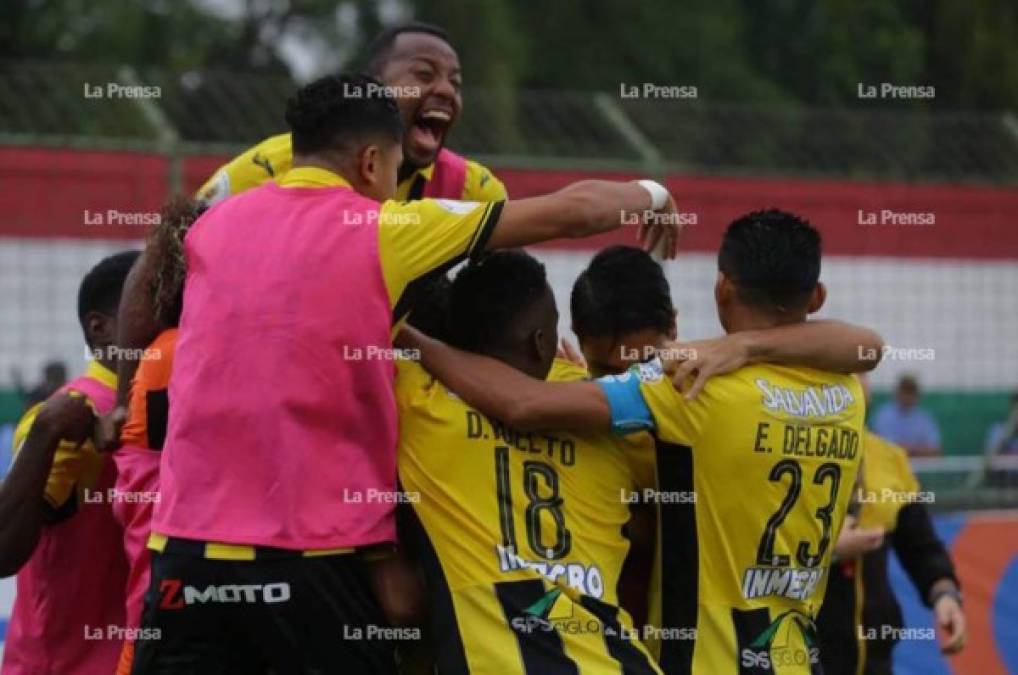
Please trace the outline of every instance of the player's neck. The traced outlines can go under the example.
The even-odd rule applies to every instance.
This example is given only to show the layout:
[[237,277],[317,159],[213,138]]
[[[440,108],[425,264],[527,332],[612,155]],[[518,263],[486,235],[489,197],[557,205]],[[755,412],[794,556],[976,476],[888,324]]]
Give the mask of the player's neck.
[[313,154],[311,155],[294,155],[293,159],[292,168],[303,168],[301,167],[323,169],[339,176],[352,185],[354,184],[349,175],[349,167],[339,163],[329,156],[322,154]]
[[762,311],[747,307],[739,307],[732,310],[725,325],[726,332],[732,333],[756,330],[763,330],[791,324],[803,323],[806,319],[806,313],[779,313]]
[[542,367],[532,359],[523,356],[517,353],[505,352],[497,350],[485,351],[478,352],[496,359],[532,377],[539,379],[545,379],[547,376],[547,371],[542,371]]

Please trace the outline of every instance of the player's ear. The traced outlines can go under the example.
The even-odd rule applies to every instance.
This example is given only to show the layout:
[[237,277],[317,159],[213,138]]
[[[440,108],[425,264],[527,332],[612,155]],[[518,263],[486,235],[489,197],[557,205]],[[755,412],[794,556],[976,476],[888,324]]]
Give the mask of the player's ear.
[[715,300],[718,307],[726,306],[731,301],[731,295],[735,289],[724,273],[719,270],[716,280],[714,290]]
[[677,317],[677,311],[673,309],[672,312],[672,319],[670,323],[670,326],[667,332],[667,336],[669,340],[676,340],[678,336]]
[[376,185],[380,180],[380,175],[383,168],[382,165],[380,149],[376,144],[370,144],[361,149],[359,159],[359,165],[358,169],[361,180],[368,185]]
[[[537,328],[531,335],[531,346],[538,361],[543,363],[548,357],[549,352],[548,345],[548,336],[543,329]],[[557,345],[552,347],[551,351],[552,357],[555,354]]]
[[100,346],[115,344],[116,324],[116,318],[102,312],[95,311],[91,311],[85,314],[84,321],[85,329],[88,335],[90,344]]
[[818,283],[811,296],[807,314],[812,314],[818,311],[823,305],[826,299],[826,286],[821,282]]

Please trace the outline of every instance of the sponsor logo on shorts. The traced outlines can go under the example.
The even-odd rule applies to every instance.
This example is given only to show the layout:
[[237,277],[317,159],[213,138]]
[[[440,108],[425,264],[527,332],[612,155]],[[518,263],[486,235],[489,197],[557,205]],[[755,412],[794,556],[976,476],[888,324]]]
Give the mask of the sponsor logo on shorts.
[[286,602],[292,597],[289,583],[279,582],[264,584],[237,584],[211,585],[201,588],[185,584],[180,579],[163,579],[159,587],[161,598],[159,605],[160,609],[181,609],[185,606],[216,603],[221,604],[276,604]]

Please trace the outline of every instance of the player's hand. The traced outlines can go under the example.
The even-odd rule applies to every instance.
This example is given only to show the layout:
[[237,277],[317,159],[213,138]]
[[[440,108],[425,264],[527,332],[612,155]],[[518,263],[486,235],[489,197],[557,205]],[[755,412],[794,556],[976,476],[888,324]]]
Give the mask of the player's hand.
[[128,410],[123,406],[117,406],[113,411],[98,418],[93,436],[93,442],[98,451],[111,452],[121,447],[121,432],[128,416]]
[[402,350],[419,349],[420,345],[420,338],[422,334],[416,329],[408,325],[404,325],[398,334],[393,338],[393,346]]
[[76,392],[64,392],[53,395],[46,401],[37,418],[36,422],[45,425],[54,430],[59,430],[61,439],[80,444],[90,437],[92,432],[96,417],[86,397]]
[[845,523],[834,549],[834,554],[839,561],[853,560],[870,551],[875,550],[881,546],[886,532],[881,527],[861,528],[857,527],[853,521]]
[[668,342],[663,349],[659,351],[665,371],[671,375],[674,386],[685,395],[685,399],[693,399],[699,394],[705,384],[711,377],[731,372],[747,364],[750,358],[749,347],[736,333],[717,338],[687,342]]
[[673,259],[677,255],[682,226],[679,221],[677,205],[670,195],[665,205],[661,210],[647,212],[650,217],[642,218],[638,233],[638,239],[645,251],[660,259]]
[[566,338],[562,338],[557,353],[557,357],[570,362],[587,370],[587,364],[581,352]]
[[967,634],[966,618],[963,610],[957,599],[949,595],[943,595],[938,598],[933,609],[940,640],[940,649],[943,654],[954,654],[959,652],[965,645]]

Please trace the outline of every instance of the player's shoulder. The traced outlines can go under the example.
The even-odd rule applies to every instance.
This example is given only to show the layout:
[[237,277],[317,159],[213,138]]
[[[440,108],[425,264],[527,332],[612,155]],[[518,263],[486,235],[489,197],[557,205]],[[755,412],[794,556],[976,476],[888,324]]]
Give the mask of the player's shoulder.
[[771,364],[753,364],[716,379],[716,386],[727,387],[757,399],[763,408],[772,412],[795,417],[818,418],[844,417],[853,415],[861,417],[865,414],[865,400],[859,380],[854,375],[821,370],[807,367]]
[[504,185],[490,169],[476,161],[466,158],[466,174],[463,198],[467,200],[480,201],[499,201],[507,198],[507,193]]
[[168,384],[171,371],[173,357],[177,336],[177,328],[168,328],[161,333],[145,348],[134,379],[146,390],[164,389]]
[[210,204],[220,201],[231,195],[243,192],[267,180],[279,178],[292,167],[292,145],[290,132],[267,138],[237,155],[220,167],[198,191],[199,198]]
[[246,159],[250,161],[257,156],[272,160],[276,160],[287,159],[292,161],[292,135],[289,133],[283,133],[266,138],[253,146],[236,158],[238,160]]
[[457,407],[466,407],[465,403],[446,388],[444,384],[425,369],[413,354],[405,354],[401,352],[395,360],[396,370],[396,394],[399,405],[403,408],[427,409],[432,416],[441,412],[438,408]]
[[866,455],[867,461],[878,461],[890,464],[908,466],[909,458],[907,451],[901,446],[871,431],[867,430],[864,437],[864,451]]
[[586,380],[590,378],[590,373],[582,366],[572,361],[562,358],[555,358],[551,368],[546,379],[553,382],[566,382]]
[[45,402],[39,402],[32,406],[24,412],[22,416],[16,424],[12,440],[12,448],[14,455],[19,452],[31,428],[43,407]]

